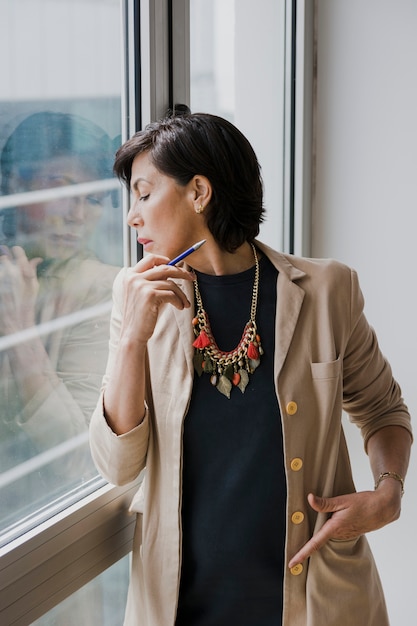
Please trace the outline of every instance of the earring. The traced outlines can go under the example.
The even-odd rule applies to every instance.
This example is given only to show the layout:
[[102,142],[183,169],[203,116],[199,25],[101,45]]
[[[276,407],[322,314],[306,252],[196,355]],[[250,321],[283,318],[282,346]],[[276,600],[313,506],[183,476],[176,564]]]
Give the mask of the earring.
[[202,204],[201,203],[197,209],[195,209],[195,210],[197,214],[201,214],[203,212],[204,208]]

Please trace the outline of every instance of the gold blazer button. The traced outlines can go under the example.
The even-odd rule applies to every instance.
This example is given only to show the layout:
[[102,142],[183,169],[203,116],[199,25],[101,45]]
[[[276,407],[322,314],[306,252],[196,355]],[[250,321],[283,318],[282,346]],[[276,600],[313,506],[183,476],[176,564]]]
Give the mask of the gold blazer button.
[[287,403],[286,407],[286,411],[288,415],[295,415],[298,409],[297,403],[295,401],[291,401]]
[[292,459],[290,465],[292,471],[296,472],[300,471],[303,466],[303,462],[301,458],[295,457],[297,458]]
[[304,516],[303,512],[299,511],[297,511],[292,514],[291,519],[292,523],[296,525],[301,524],[304,520]]
[[297,564],[290,569],[290,573],[295,576],[296,576],[300,575],[303,571],[303,565],[301,564]]

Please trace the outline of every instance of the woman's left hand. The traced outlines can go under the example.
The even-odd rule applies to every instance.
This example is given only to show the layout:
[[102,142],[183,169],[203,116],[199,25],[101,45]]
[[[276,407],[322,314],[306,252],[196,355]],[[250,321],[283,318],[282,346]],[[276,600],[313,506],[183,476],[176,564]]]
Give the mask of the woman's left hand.
[[329,539],[342,540],[350,540],[371,531],[381,528],[399,517],[401,508],[401,486],[399,482],[392,480],[386,480],[379,486],[378,490],[354,493],[330,498],[321,497],[311,494],[307,495],[309,504],[316,512],[331,515],[322,527],[299,551],[289,562],[290,568],[305,561],[309,557],[320,549]]

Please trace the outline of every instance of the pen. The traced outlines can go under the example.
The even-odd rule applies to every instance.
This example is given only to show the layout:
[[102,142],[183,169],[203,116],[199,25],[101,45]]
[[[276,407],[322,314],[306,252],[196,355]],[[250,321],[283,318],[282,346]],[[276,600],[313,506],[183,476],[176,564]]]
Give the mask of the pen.
[[168,265],[173,266],[200,248],[206,241],[205,239],[204,239],[197,243],[196,243],[188,249],[180,254],[180,255],[170,261],[169,261]]

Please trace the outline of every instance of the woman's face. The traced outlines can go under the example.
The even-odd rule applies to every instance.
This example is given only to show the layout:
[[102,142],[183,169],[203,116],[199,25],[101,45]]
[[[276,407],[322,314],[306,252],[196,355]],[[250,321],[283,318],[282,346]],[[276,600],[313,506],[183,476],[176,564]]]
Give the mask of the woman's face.
[[153,165],[147,152],[135,157],[132,165],[131,188],[133,196],[131,208],[128,215],[128,224],[137,231],[138,242],[142,244],[145,251],[166,256],[172,258],[207,236],[207,228],[203,216],[196,213],[195,204],[198,194],[193,179],[185,186],[181,186],[171,177],[164,175]]
[[[24,248],[30,256],[37,256],[65,260],[85,249],[100,217],[105,195],[95,192],[90,195],[58,198],[50,201],[22,206],[16,210],[17,224],[16,243]],[[56,159],[41,164],[29,181],[23,181],[16,177],[12,182],[13,192],[43,190],[88,182],[97,179],[97,175],[87,169],[78,161],[71,157],[57,157]]]

